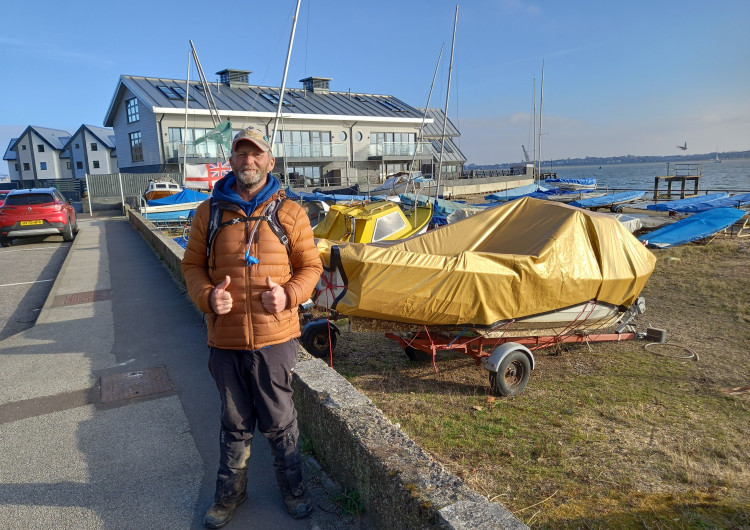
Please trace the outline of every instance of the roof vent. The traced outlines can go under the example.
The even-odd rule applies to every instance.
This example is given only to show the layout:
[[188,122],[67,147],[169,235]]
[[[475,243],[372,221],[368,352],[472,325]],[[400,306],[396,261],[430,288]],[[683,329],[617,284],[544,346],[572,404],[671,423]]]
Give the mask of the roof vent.
[[318,94],[330,94],[329,82],[333,79],[329,78],[309,77],[299,81],[303,83],[304,90]]
[[234,88],[241,87],[247,88],[249,86],[248,77],[251,71],[238,70],[232,69],[226,69],[215,73],[220,76],[220,82],[227,86]]

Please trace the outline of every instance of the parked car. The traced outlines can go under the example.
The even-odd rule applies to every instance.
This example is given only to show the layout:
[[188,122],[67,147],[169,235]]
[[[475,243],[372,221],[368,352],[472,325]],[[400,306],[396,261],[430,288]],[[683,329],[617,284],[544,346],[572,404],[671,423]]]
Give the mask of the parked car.
[[11,190],[0,190],[0,206],[2,206],[7,195]]
[[64,241],[72,241],[78,231],[77,217],[71,200],[66,200],[56,188],[34,188],[36,189],[12,190],[7,194],[5,201],[0,208],[0,246],[5,247],[11,246],[13,238],[34,236],[61,235]]

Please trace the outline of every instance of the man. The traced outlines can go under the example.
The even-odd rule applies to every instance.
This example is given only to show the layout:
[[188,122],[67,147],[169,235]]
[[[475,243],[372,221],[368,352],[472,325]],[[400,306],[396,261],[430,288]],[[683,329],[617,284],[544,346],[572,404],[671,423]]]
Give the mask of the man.
[[[284,197],[278,180],[270,174],[275,162],[270,145],[258,129],[249,126],[234,137],[230,159],[232,171],[216,183],[212,199],[203,202],[196,210],[182,264],[182,270],[191,299],[206,314],[210,372],[216,383],[221,399],[220,459],[214,502],[205,514],[204,523],[208,528],[220,528],[228,523],[234,510],[246,499],[247,468],[255,426],[269,440],[274,456],[275,473],[287,509],[294,518],[307,517],[313,508],[302,483],[296,414],[292,398],[291,379],[297,356],[300,331],[297,306],[308,299],[323,270],[307,215],[299,205],[289,200],[283,201],[276,214],[278,222],[259,220],[268,205]],[[220,222],[214,237],[209,234],[211,211],[210,200],[215,200],[220,212]],[[284,235],[288,240],[288,249],[283,242]]]

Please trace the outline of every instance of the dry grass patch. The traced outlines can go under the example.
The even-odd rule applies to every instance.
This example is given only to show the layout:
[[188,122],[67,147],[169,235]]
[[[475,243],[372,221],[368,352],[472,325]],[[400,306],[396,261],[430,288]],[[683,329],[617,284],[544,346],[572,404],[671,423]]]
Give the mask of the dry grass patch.
[[666,329],[669,344],[645,348],[642,341],[567,346],[558,351],[537,351],[537,367],[524,393],[511,399],[490,396],[487,372],[468,357],[454,352],[439,352],[436,374],[432,364],[410,362],[398,345],[378,333],[342,333],[333,365],[414,439],[475,490],[504,505],[523,521],[536,528],[750,528],[750,392],[750,333],[750,238],[657,251],[658,264],[644,291],[648,309],[636,324],[642,332],[649,326]]

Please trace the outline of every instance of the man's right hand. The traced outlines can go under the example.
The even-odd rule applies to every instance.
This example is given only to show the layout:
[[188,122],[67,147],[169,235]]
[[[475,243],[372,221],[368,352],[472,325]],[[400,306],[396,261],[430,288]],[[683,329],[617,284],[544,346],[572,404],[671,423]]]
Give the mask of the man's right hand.
[[210,295],[209,300],[212,310],[218,315],[230,313],[232,306],[232,298],[230,293],[226,290],[230,283],[230,278],[227,274],[223,282],[215,286]]

